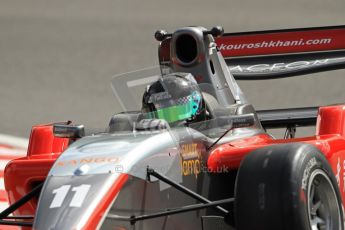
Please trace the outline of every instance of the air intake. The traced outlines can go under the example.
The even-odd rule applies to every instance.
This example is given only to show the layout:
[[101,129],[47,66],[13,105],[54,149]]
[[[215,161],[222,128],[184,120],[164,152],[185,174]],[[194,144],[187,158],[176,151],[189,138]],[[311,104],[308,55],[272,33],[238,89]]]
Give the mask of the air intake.
[[184,65],[188,65],[193,64],[193,63],[196,59],[198,55],[198,51],[197,42],[194,37],[188,34],[182,34],[177,37],[176,42],[176,56],[179,61]]

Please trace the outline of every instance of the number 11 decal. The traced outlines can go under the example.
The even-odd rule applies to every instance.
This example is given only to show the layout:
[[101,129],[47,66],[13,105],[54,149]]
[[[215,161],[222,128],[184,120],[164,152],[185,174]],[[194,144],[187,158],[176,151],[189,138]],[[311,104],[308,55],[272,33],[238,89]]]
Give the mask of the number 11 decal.
[[[69,207],[81,207],[86,197],[91,186],[92,185],[88,185],[84,184],[76,187],[72,187],[71,191],[74,192],[72,199],[69,204]],[[71,186],[72,185],[64,185],[54,190],[51,192],[55,195],[52,202],[51,203],[49,208],[57,208],[61,207],[66,197],[70,190]]]

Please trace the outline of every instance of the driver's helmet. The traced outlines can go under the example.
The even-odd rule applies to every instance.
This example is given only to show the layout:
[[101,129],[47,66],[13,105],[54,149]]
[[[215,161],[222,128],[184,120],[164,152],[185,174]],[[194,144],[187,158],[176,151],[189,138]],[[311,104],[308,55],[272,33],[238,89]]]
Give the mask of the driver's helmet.
[[193,122],[203,119],[204,105],[202,94],[192,74],[188,73],[172,73],[164,76],[157,81],[148,86],[143,96],[143,105],[142,109],[144,113],[152,114],[149,117],[154,118],[163,119],[170,123],[173,123],[181,121]]

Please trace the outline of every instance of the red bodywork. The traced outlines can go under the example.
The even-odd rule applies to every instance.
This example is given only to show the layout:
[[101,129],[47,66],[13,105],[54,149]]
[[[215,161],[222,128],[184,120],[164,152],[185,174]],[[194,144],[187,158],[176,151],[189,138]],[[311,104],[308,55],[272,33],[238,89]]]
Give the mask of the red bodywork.
[[269,32],[259,34],[253,33],[252,34],[248,33],[230,34],[217,38],[216,42],[221,52],[224,57],[252,56],[257,55],[279,54],[305,52],[310,52],[330,50],[337,50],[344,49],[345,28],[323,29],[316,29],[312,31],[297,31],[273,32]]
[[[316,127],[316,135],[311,137],[290,139],[273,139],[270,135],[262,134],[230,142],[219,146],[211,152],[208,161],[208,165],[209,169],[215,171],[220,168],[238,168],[244,156],[255,149],[274,144],[288,143],[293,142],[302,142],[311,144],[319,148],[324,154],[328,160],[336,176],[340,189],[343,201],[345,197],[344,187],[345,179],[343,175],[345,172],[345,105],[320,107]],[[35,126],[32,130],[27,156],[13,161],[8,164],[5,171],[5,186],[9,196],[10,203],[13,203],[30,191],[36,185],[44,180],[54,162],[61,153],[67,148],[69,140],[67,139],[54,137],[52,131],[52,124],[45,126]],[[86,225],[84,229],[94,229],[99,221],[106,208],[119,191],[127,179],[127,175],[123,174],[110,190],[107,197],[106,196]],[[37,204],[37,199],[34,199],[16,211],[16,215],[34,215]]]

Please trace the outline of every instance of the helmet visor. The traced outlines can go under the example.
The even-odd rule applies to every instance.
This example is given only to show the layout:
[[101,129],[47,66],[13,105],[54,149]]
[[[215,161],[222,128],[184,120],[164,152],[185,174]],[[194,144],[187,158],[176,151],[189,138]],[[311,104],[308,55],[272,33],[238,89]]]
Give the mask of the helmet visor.
[[202,98],[200,92],[196,91],[194,91],[190,95],[176,99],[172,99],[160,100],[154,103],[154,105],[156,109],[155,114],[154,114],[156,118],[163,119],[170,123],[184,120],[189,119],[196,115],[198,112]]

